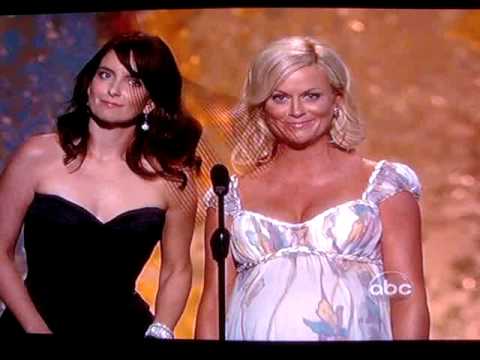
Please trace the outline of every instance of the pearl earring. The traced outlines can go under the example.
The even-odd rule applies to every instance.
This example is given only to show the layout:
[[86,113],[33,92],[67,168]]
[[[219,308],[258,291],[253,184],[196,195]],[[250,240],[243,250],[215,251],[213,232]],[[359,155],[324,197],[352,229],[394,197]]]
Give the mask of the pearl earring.
[[149,124],[148,123],[148,114],[146,113],[144,113],[144,120],[140,127],[141,127],[141,129],[145,132],[149,130],[150,128]]

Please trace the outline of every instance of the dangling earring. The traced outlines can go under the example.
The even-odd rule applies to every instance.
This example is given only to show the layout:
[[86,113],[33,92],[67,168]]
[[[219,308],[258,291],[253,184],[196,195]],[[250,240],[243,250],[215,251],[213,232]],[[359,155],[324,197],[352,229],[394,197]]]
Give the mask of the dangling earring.
[[334,119],[338,119],[338,118],[340,114],[340,110],[338,105],[335,105],[335,107],[333,113],[333,117]]
[[140,127],[141,127],[141,129],[145,132],[147,132],[150,128],[149,124],[148,123],[148,113],[144,113],[144,120]]
[[331,125],[330,134],[330,139],[329,143],[339,146],[339,144],[337,140],[337,136],[338,132],[336,128],[338,125],[338,120],[340,116],[340,108],[338,104],[336,104],[333,111],[332,121]]

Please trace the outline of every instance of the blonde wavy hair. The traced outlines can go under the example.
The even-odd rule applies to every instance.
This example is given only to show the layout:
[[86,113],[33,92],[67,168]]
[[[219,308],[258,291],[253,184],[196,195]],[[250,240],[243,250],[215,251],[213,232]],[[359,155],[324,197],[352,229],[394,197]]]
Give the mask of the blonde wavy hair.
[[244,86],[241,100],[234,114],[239,140],[232,153],[231,161],[235,169],[240,172],[252,170],[270,161],[275,153],[277,145],[275,138],[266,125],[263,113],[264,104],[282,80],[301,68],[312,65],[320,65],[325,71],[333,90],[343,98],[332,120],[330,135],[332,142],[346,151],[351,151],[365,139],[364,127],[357,114],[351,98],[351,77],[348,68],[336,52],[316,39],[311,37],[292,36],[280,39],[269,44],[255,59],[251,65]]

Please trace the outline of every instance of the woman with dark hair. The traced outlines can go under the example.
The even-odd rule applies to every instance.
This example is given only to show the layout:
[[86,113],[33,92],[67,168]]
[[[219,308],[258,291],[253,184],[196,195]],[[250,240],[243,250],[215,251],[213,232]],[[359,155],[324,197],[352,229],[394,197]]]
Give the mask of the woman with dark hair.
[[[68,112],[58,118],[56,133],[33,136],[12,156],[0,179],[0,299],[8,306],[0,321],[0,332],[5,334],[24,333],[52,333],[112,336],[152,336],[162,338],[173,338],[173,329],[184,309],[191,285],[192,272],[190,251],[197,201],[194,175],[199,170],[200,162],[196,149],[202,130],[200,124],[183,110],[181,101],[182,79],[171,51],[160,38],[141,33],[130,33],[117,36],[107,42],[79,73]],[[148,305],[135,290],[136,280],[156,244],[161,240],[161,267],[155,305],[155,316],[151,314]],[[25,283],[14,266],[14,248],[23,224],[28,273]]]

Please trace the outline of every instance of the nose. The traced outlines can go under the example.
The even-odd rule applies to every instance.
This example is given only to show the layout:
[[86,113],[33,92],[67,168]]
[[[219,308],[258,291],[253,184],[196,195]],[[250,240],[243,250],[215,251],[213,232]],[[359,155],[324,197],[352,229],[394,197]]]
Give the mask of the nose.
[[300,99],[296,98],[293,98],[291,102],[290,107],[289,116],[293,117],[294,118],[298,118],[302,117],[305,113],[305,111],[302,103]]
[[120,95],[120,85],[118,81],[113,81],[110,85],[109,89],[108,90],[108,95],[112,97],[116,97]]

